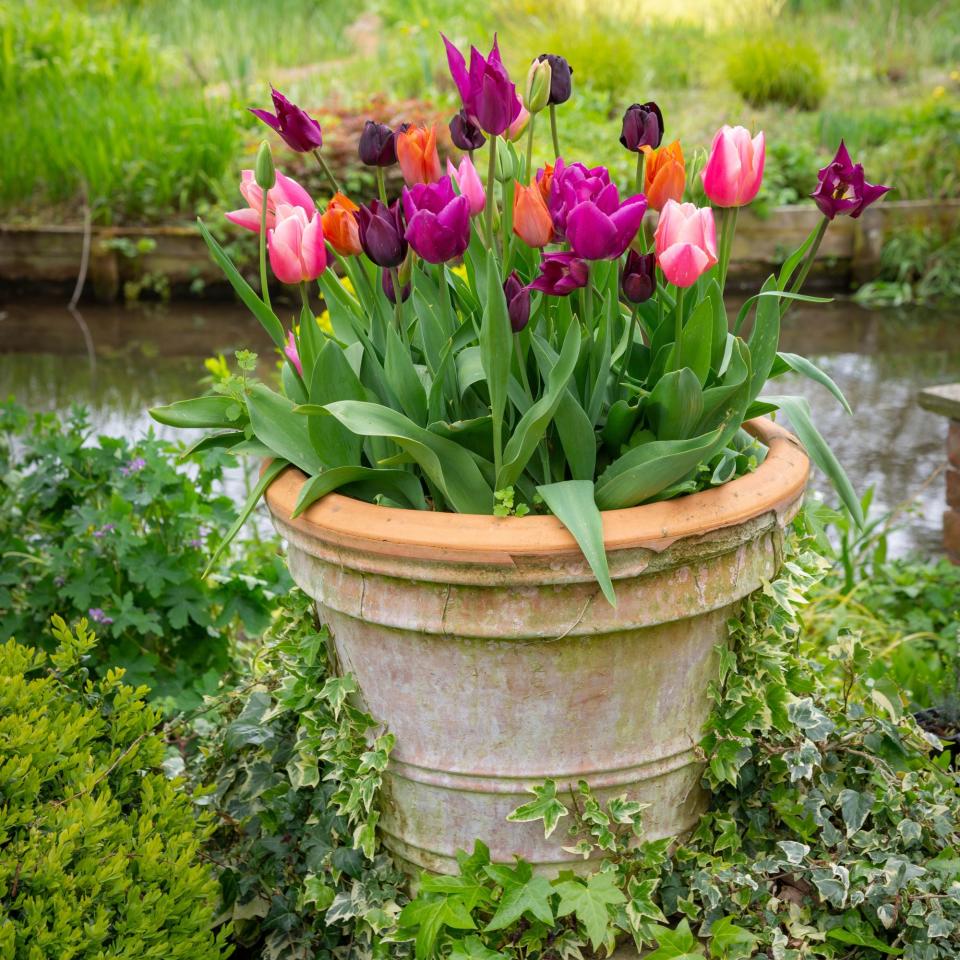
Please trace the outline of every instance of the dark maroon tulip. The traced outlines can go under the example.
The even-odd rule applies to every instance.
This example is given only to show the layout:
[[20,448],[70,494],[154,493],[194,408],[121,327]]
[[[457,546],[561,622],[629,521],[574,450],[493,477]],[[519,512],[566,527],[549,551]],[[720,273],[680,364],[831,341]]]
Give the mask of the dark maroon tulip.
[[382,267],[390,268],[399,266],[406,256],[408,244],[404,236],[404,230],[399,199],[389,206],[376,199],[358,208],[356,215],[362,249],[372,262]]
[[545,61],[549,62],[551,69],[551,83],[548,104],[557,105],[564,103],[571,98],[572,90],[572,75],[573,71],[568,62],[563,56],[544,53],[536,59],[541,62]]
[[266,110],[251,108],[252,113],[277,132],[289,147],[298,152],[311,152],[322,147],[322,133],[320,124],[303,110],[292,103],[276,89],[271,87],[271,92],[276,114],[272,114]]
[[397,162],[394,131],[386,125],[372,120],[367,120],[360,138],[358,151],[361,162],[368,166],[389,167]]
[[486,142],[486,138],[480,128],[468,115],[465,109],[461,109],[459,113],[450,121],[449,126],[452,142],[461,150],[470,151],[481,148]]
[[832,220],[838,215],[847,215],[857,219],[867,207],[891,189],[890,187],[870,184],[866,181],[862,164],[853,164],[843,140],[840,145],[833,161],[819,171],[817,187],[811,196],[821,211],[828,220]]
[[531,304],[530,289],[522,284],[516,271],[512,271],[503,284],[503,289],[507,304],[511,326],[514,333],[519,333],[525,328],[529,321]]
[[[396,304],[394,283],[391,270],[383,270],[381,283],[384,294],[391,303]],[[409,298],[411,291],[411,284],[408,282],[402,286],[401,293],[401,302],[405,302]]]
[[627,149],[633,152],[639,152],[644,145],[656,150],[662,141],[664,127],[662,114],[656,103],[651,101],[643,104],[633,104],[627,108],[623,116],[620,142]]
[[544,255],[540,264],[540,274],[529,288],[554,296],[566,296],[574,290],[585,287],[589,279],[589,267],[587,261],[579,258],[569,251]]
[[656,253],[640,254],[630,248],[625,263],[622,280],[622,287],[625,297],[631,302],[637,304],[645,302],[651,298],[656,288]]

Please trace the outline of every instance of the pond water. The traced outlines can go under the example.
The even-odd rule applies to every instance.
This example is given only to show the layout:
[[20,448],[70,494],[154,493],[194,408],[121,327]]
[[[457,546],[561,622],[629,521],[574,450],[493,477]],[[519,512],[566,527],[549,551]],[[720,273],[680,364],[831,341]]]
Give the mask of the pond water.
[[[897,553],[918,549],[930,554],[939,552],[944,488],[943,468],[946,421],[918,408],[915,394],[925,385],[960,379],[960,303],[932,308],[870,310],[842,301],[823,306],[794,308],[786,319],[780,348],[811,357],[837,381],[855,410],[855,420],[848,417],[822,388],[798,377],[784,378],[776,393],[801,393],[809,398],[816,421],[860,493],[874,485],[876,510],[883,512],[915,498],[914,512],[891,539]],[[155,426],[145,412],[149,406],[195,394],[206,356],[247,346],[269,357],[271,345],[255,321],[238,305],[209,303],[120,307],[89,306],[76,314],[57,304],[22,302],[0,308],[0,397],[11,395],[30,409],[65,410],[74,402],[88,406],[97,431],[136,438],[151,428],[166,436],[174,433]],[[814,486],[825,490],[824,482],[815,477]]]

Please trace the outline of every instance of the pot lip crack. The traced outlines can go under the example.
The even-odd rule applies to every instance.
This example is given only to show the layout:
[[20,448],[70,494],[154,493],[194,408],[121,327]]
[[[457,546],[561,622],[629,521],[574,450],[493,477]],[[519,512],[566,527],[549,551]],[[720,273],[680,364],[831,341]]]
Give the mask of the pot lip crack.
[[[344,546],[399,557],[423,557],[425,550],[432,550],[454,562],[489,563],[495,555],[541,556],[579,552],[575,540],[557,518],[551,515],[516,517],[410,510],[372,504],[335,493],[327,494],[294,520],[290,517],[306,475],[292,465],[283,471],[266,490],[266,502],[277,523],[301,535]],[[774,513],[781,526],[790,520],[799,507],[810,471],[810,460],[798,440],[787,430],[765,417],[746,421],[744,428],[768,447],[768,455],[755,471],[713,488],[665,501],[602,512],[605,548],[609,551],[646,548],[660,552],[681,539],[700,536]]]

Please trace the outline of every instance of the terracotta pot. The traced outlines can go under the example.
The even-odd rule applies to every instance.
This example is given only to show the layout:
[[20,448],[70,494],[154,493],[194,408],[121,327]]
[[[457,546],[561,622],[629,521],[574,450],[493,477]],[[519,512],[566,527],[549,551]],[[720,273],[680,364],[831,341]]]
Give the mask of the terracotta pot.
[[508,823],[506,814],[532,797],[526,789],[551,777],[565,789],[584,778],[602,799],[625,793],[644,802],[647,839],[680,835],[694,826],[706,803],[696,746],[710,706],[707,690],[716,670],[716,652],[739,601],[776,573],[784,527],[799,509],[809,470],[808,458],[790,434],[764,419],[749,425],[770,451],[756,472],[714,489],[669,501],[604,513],[605,541],[619,605],[608,605],[571,536],[553,516],[510,518],[392,509],[336,495],[326,496],[293,521],[290,514],[305,476],[291,467],[266,492],[277,529],[288,541],[290,570],[296,582],[316,601],[320,617],[329,627],[342,668],[355,674],[367,709],[397,737],[386,781],[381,821],[384,843],[408,869],[455,871],[454,853],[481,837],[499,862],[520,854],[546,873],[584,865],[565,851],[565,821],[547,841],[540,823]]

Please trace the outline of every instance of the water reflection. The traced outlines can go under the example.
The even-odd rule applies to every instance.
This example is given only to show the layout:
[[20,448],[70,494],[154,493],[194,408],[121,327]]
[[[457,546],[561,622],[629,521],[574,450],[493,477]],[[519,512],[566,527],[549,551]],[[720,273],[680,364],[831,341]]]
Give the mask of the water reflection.
[[[823,306],[794,308],[785,321],[781,348],[811,357],[839,383],[857,414],[852,421],[821,387],[795,376],[783,379],[775,391],[801,393],[809,398],[815,418],[860,492],[875,484],[877,509],[888,509],[920,492],[919,512],[893,543],[898,552],[917,547],[935,553],[939,546],[944,481],[942,475],[924,489],[925,482],[943,465],[946,422],[916,406],[915,395],[923,385],[960,379],[960,306],[871,311],[845,301]],[[245,347],[260,351],[266,373],[273,361],[272,346],[259,326],[240,306],[229,304],[84,308],[81,315],[96,353],[91,355],[83,328],[62,305],[20,303],[0,311],[0,396],[11,394],[28,407],[40,410],[66,410],[73,402],[88,405],[96,431],[138,437],[151,428],[168,437],[177,432],[155,426],[144,411],[152,405],[191,395],[204,375],[203,358]]]

